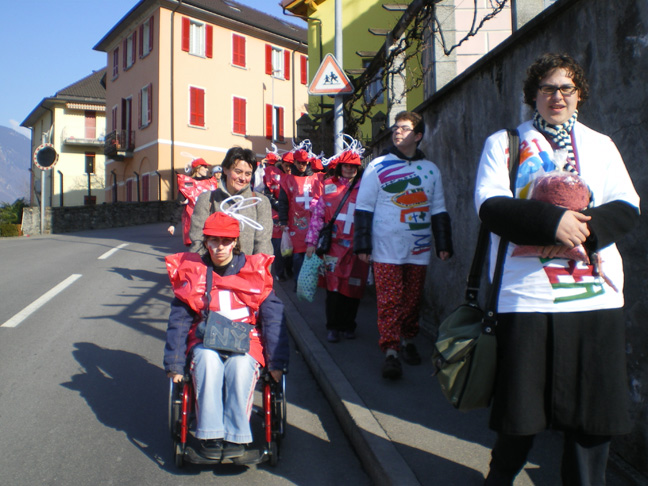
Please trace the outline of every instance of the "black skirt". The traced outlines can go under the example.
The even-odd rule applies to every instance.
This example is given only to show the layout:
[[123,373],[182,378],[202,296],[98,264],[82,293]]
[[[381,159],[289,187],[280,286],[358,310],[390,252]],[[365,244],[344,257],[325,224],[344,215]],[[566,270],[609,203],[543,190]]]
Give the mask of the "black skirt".
[[622,308],[597,311],[547,314],[539,313],[516,313],[500,314],[497,327],[498,349],[498,369],[489,427],[498,432],[515,435],[532,435],[548,428],[573,431],[594,435],[617,435],[629,433],[630,427],[625,347],[625,329]]

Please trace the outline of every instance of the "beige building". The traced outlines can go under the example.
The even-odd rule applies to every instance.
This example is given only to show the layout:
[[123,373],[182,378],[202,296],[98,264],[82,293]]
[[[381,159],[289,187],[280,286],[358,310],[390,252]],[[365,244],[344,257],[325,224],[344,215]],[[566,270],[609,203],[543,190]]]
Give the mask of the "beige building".
[[32,130],[31,143],[31,154],[44,143],[49,143],[58,155],[57,163],[46,170],[42,170],[32,162],[30,188],[30,205],[37,206],[41,203],[42,176],[45,180],[45,204],[50,207],[67,206],[78,206],[104,202],[104,191],[105,88],[101,82],[106,70],[102,69],[57,92],[54,96],[43,99],[20,125]]
[[106,92],[106,201],[171,200],[177,194],[175,173],[181,172],[192,157],[202,157],[211,164],[220,164],[226,151],[236,145],[253,149],[261,159],[272,142],[282,149],[291,149],[297,121],[307,110],[307,31],[230,0],[140,0],[93,49],[107,53]]

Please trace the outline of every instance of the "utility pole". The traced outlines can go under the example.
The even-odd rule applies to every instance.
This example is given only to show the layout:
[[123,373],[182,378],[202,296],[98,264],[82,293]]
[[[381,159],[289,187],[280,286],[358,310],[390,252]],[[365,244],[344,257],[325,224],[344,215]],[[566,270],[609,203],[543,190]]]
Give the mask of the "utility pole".
[[[334,143],[335,153],[340,153],[343,148],[343,140],[342,135],[344,128],[343,99],[342,94],[337,94],[334,98],[334,134],[335,138]],[[335,56],[341,69],[343,69],[343,63],[342,8],[342,4],[343,0],[335,0]]]

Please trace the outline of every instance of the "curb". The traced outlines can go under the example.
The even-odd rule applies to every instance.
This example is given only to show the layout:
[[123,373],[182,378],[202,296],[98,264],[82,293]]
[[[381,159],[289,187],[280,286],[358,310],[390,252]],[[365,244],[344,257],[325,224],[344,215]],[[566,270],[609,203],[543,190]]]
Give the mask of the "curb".
[[275,291],[284,303],[287,327],[303,357],[330,404],[345,433],[349,439],[365,470],[374,484],[388,486],[420,486],[420,482],[398,451],[387,434],[347,379],[323,345],[315,335],[283,288],[275,285]]

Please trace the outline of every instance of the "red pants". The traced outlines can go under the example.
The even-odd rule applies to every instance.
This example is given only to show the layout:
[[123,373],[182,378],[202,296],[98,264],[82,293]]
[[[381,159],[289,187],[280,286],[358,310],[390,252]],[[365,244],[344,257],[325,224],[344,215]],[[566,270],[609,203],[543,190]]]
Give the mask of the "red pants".
[[419,328],[418,321],[426,274],[427,266],[408,264],[399,265],[373,262],[373,266],[376,288],[378,317],[379,343],[381,349],[384,353],[389,349],[399,350],[401,338],[408,339],[414,338],[418,334]]

